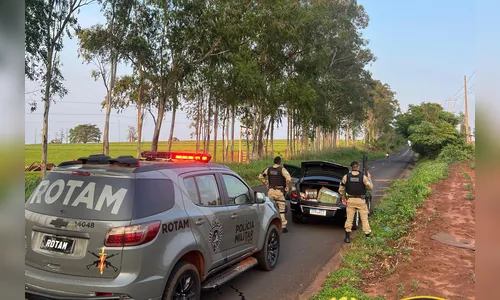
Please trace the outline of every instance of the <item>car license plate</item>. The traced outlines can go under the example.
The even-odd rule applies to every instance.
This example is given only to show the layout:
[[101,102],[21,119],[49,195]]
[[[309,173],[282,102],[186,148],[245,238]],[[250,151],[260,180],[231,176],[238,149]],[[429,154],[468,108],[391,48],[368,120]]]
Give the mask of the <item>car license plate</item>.
[[326,210],[316,209],[310,209],[310,211],[309,211],[311,215],[326,216]]
[[68,254],[72,253],[74,244],[74,240],[66,238],[51,236],[46,236],[44,237],[42,242],[41,249],[62,253]]

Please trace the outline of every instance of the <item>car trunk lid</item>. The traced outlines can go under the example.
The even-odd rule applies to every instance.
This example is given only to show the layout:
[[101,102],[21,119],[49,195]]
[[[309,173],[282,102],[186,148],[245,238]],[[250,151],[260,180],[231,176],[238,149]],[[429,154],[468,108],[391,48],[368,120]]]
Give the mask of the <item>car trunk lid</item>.
[[105,242],[110,229],[130,225],[132,217],[135,183],[134,174],[116,173],[88,168],[84,171],[80,170],[52,171],[44,178],[28,200],[25,206],[26,264],[38,268],[51,272],[76,276],[113,278],[119,274],[121,267],[121,256],[124,246],[105,247]]
[[331,177],[335,178],[340,179],[349,172],[349,168],[346,166],[330,162],[320,161],[306,161],[301,164],[301,178],[307,177],[318,176]]

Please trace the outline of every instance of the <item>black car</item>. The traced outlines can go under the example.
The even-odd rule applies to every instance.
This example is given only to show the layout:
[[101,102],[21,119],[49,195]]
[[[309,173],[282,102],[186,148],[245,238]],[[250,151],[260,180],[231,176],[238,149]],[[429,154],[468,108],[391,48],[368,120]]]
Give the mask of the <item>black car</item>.
[[[342,204],[342,200],[338,192],[339,186],[342,179],[350,170],[347,166],[325,161],[304,161],[300,167],[286,164],[283,166],[290,172],[292,179],[292,187],[290,192],[286,196],[290,203],[290,207],[292,215],[292,221],[296,223],[302,223],[310,216],[346,220],[346,206]],[[355,230],[360,227],[360,217],[358,212],[356,212],[352,228]],[[330,200],[326,201],[318,200],[320,192],[329,194]],[[370,213],[372,212],[371,201],[371,196],[369,192],[367,194],[367,202]]]

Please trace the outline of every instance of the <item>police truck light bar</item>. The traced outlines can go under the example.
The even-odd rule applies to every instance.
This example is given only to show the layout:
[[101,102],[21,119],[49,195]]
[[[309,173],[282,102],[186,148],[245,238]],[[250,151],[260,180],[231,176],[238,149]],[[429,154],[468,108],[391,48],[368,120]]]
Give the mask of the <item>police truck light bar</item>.
[[159,159],[166,159],[187,160],[203,162],[207,163],[212,159],[210,154],[199,153],[181,152],[161,152],[149,151],[145,151],[141,153],[142,157],[148,160]]

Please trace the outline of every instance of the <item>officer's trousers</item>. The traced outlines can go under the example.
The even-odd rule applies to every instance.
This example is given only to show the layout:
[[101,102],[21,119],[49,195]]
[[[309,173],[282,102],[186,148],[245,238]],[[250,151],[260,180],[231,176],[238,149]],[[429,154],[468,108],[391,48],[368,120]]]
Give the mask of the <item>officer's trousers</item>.
[[360,215],[360,220],[361,218],[363,232],[366,234],[371,232],[371,230],[368,219],[368,208],[365,200],[358,198],[349,198],[347,202],[347,219],[345,223],[345,232],[351,232],[354,218],[356,210],[358,210]]
[[[270,188],[268,192],[268,196],[272,199],[275,200],[276,205],[277,204],[280,211],[280,213],[282,224],[282,228],[286,228],[287,222],[286,217],[284,212],[286,211],[286,205],[285,198],[282,192],[282,191]],[[277,200],[281,200],[280,201],[276,201]]]

